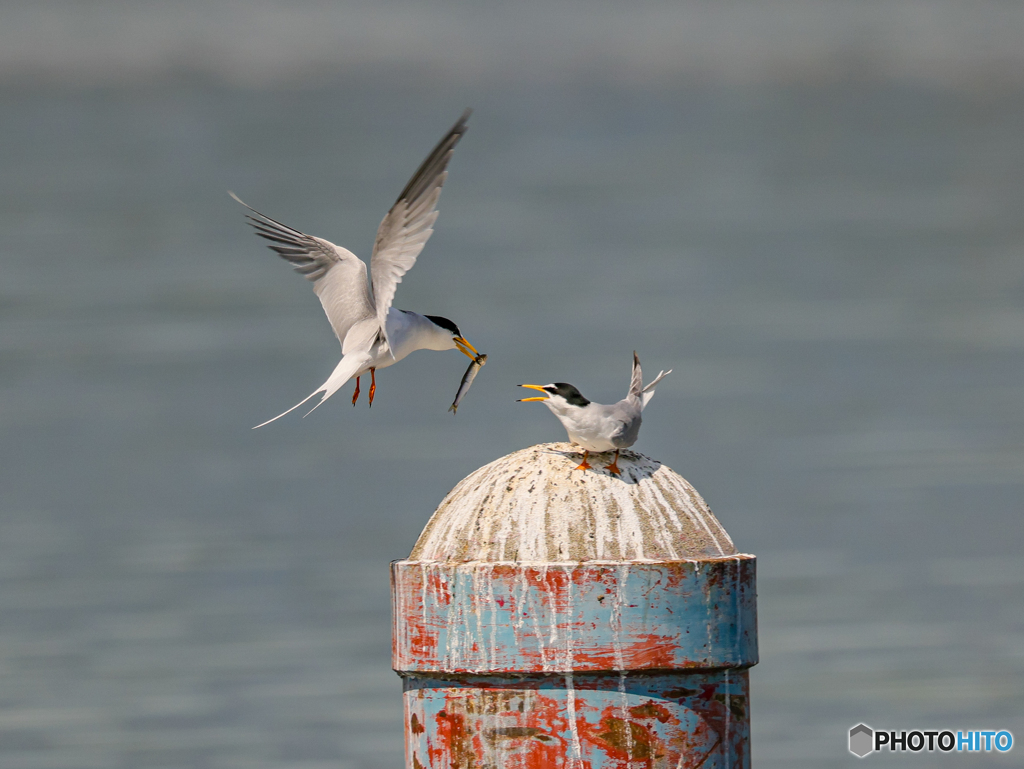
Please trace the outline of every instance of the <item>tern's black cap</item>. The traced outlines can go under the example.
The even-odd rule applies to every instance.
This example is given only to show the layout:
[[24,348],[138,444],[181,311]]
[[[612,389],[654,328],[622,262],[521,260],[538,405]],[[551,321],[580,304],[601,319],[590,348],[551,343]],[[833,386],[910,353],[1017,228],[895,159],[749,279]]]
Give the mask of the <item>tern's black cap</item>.
[[543,389],[553,395],[559,395],[571,405],[580,407],[584,407],[591,402],[584,397],[576,387],[567,383],[553,383],[552,385],[546,386]]
[[456,324],[452,321],[441,316],[426,315],[427,318],[436,325],[447,330],[457,337],[462,337],[462,333]]

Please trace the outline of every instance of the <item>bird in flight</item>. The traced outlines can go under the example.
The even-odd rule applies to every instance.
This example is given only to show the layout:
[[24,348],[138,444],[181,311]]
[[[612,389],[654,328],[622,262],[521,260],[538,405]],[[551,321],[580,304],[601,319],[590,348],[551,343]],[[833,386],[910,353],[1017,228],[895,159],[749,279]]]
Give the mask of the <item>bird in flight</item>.
[[328,379],[304,400],[274,418],[256,426],[261,427],[297,409],[318,394],[324,394],[310,412],[320,406],[353,376],[357,381],[351,404],[355,405],[360,393],[360,376],[370,373],[371,383],[368,396],[371,407],[375,395],[375,370],[390,366],[419,349],[443,351],[455,348],[475,360],[479,355],[454,322],[443,317],[402,310],[392,306],[398,284],[414,264],[429,237],[438,214],[437,204],[455,146],[466,131],[470,110],[466,111],[435,147],[409,181],[378,228],[368,273],[366,264],[353,253],[322,238],[308,235],[261,214],[230,193],[233,198],[252,212],[245,217],[259,236],[271,242],[269,248],[294,265],[294,270],[310,280],[342,348],[342,358]]
[[585,398],[575,386],[567,383],[555,383],[544,385],[523,384],[519,386],[540,391],[545,395],[520,399],[520,402],[541,401],[553,412],[567,431],[570,442],[584,448],[583,460],[576,469],[584,470],[592,468],[588,461],[590,452],[615,452],[615,456],[606,469],[617,475],[621,472],[617,464],[620,449],[631,447],[637,440],[642,418],[642,412],[653,396],[657,383],[672,371],[662,371],[649,385],[644,386],[640,362],[634,350],[631,383],[627,396],[615,404],[607,405],[595,403]]

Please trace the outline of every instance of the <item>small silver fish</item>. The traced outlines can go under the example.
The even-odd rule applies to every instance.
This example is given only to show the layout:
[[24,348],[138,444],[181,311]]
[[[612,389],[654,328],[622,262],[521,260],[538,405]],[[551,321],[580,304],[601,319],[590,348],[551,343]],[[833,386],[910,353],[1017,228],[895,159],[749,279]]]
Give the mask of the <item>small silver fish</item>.
[[487,355],[481,353],[470,363],[461,381],[459,389],[455,398],[449,409],[453,413],[457,413],[457,409],[461,401],[467,392],[481,367],[486,363]]

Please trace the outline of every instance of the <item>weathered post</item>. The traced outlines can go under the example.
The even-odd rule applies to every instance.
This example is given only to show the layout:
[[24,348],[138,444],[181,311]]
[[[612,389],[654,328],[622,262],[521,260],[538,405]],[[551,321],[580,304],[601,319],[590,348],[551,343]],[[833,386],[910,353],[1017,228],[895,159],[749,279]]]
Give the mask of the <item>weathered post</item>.
[[750,766],[748,668],[757,662],[755,557],[737,553],[729,537],[692,486],[662,464],[634,452],[622,451],[619,478],[600,470],[576,471],[569,444],[546,444],[515,452],[468,475],[441,503],[407,559],[392,564],[393,666],[403,680],[407,769],[582,769],[729,768]]

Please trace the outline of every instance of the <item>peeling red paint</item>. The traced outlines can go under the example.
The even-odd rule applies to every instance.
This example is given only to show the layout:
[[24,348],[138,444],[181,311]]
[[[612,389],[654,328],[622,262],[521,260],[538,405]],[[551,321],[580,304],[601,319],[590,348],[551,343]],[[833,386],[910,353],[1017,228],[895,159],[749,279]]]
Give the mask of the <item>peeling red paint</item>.
[[423,626],[411,625],[410,644],[410,651],[414,656],[422,658],[428,658],[434,656],[437,648],[438,639],[436,633],[430,633]]
[[[626,668],[631,670],[652,669],[669,669],[675,667],[675,652],[678,647],[672,640],[661,635],[647,634],[638,634],[639,643],[629,648]],[[622,654],[626,658],[626,649]]]
[[[646,634],[636,639],[637,643],[622,645],[618,648],[578,648],[574,650],[573,659],[577,670],[614,670],[620,667],[630,670],[653,669],[670,669],[675,667],[675,653],[677,646],[671,637],[651,634]],[[540,655],[529,655],[535,657]]]
[[393,566],[395,606],[394,666],[406,680],[406,759],[408,769],[749,769],[749,712],[746,668],[756,662],[756,623],[753,563],[741,563],[742,557],[720,560],[612,565],[570,564],[454,564],[399,562]]
[[447,580],[442,574],[435,571],[427,573],[427,589],[432,598],[442,605],[446,606],[450,604],[452,599]]
[[470,769],[473,761],[473,752],[471,742],[471,733],[467,728],[465,715],[457,712],[451,713],[443,709],[436,716],[435,738],[430,744],[428,751],[432,767],[449,766],[453,769]]
[[548,593],[553,603],[565,602],[568,586],[572,580],[568,570],[557,566],[552,566],[547,568],[526,567],[522,571],[528,583],[532,586],[540,588]]
[[672,716],[668,709],[651,699],[643,704],[629,708],[624,712],[620,706],[608,706],[602,711],[600,720],[596,724],[580,723],[581,739],[610,760],[600,765],[619,769],[650,769],[665,766],[667,761],[678,762],[678,756],[673,754],[671,736],[659,736],[659,730],[654,726],[654,722],[679,727],[680,721]]

